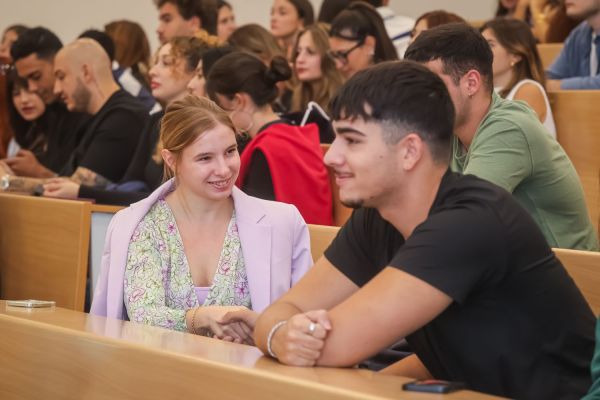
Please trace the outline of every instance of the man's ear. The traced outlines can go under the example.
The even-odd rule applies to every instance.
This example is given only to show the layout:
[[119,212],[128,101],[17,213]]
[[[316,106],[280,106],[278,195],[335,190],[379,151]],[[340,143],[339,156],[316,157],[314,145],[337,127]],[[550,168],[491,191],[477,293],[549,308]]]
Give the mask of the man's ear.
[[412,170],[422,158],[426,149],[426,145],[419,135],[415,133],[409,133],[403,137],[397,145],[400,146],[398,153],[400,156],[400,162],[404,170]]
[[93,69],[89,64],[85,63],[81,65],[81,75],[83,82],[87,84],[91,82],[94,78]]
[[468,96],[471,97],[478,93],[481,88],[482,84],[483,84],[481,74],[476,69],[470,69],[461,79],[461,83],[464,87]]

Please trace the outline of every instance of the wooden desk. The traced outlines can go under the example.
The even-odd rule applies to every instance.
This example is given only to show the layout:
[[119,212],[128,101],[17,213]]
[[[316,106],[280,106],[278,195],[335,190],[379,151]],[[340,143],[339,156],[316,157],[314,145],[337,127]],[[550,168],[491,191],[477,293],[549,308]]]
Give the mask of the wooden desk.
[[8,307],[0,300],[0,352],[2,359],[0,366],[0,399],[82,399],[223,399],[393,399],[424,400],[446,398],[451,400],[470,399],[491,399],[495,397],[462,390],[446,396],[425,394],[402,391],[401,386],[408,378],[382,376],[366,370],[322,368],[297,368],[284,366],[262,356],[258,348],[222,342],[213,339],[95,316],[60,308],[31,310]]

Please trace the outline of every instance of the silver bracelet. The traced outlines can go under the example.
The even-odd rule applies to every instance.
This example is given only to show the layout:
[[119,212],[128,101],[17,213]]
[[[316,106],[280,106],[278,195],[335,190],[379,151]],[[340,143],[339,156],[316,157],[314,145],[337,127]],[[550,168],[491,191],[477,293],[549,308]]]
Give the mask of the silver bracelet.
[[274,335],[277,330],[287,323],[287,320],[283,320],[285,321],[280,321],[275,324],[271,329],[269,332],[267,339],[267,349],[268,353],[271,357],[276,359],[278,358],[273,351],[271,345],[272,340]]

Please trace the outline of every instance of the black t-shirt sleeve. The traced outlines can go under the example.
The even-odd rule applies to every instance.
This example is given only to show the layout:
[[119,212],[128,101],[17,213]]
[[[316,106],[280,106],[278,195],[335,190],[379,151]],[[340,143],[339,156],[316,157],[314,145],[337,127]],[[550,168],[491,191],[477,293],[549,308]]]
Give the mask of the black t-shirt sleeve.
[[253,154],[248,169],[248,173],[243,184],[242,190],[249,195],[267,200],[275,200],[275,196],[273,184],[268,163],[264,154],[260,150],[256,150]]
[[138,142],[139,138],[144,122],[138,116],[126,111],[120,110],[113,110],[98,127],[93,140],[80,162],[79,166],[86,168],[108,179],[112,182],[117,182],[121,180],[130,162]]
[[461,208],[442,212],[432,215],[424,222],[418,226],[390,262],[390,266],[400,269],[437,288],[459,303],[463,303],[472,292],[484,289],[488,286],[501,281],[506,273],[506,241],[502,226],[493,211],[484,207],[477,208]]
[[[161,112],[151,115],[142,132],[134,155],[124,176],[121,180],[121,183],[132,181],[146,181],[146,175],[147,167],[150,162],[155,162],[151,159],[154,154],[159,137],[160,123],[163,113]],[[149,187],[154,186],[147,182]]]
[[375,209],[361,208],[354,211],[345,225],[341,228],[336,237],[324,253],[325,258],[359,287],[365,284],[386,266],[393,255],[398,251],[404,240],[398,231],[390,224],[383,219]]

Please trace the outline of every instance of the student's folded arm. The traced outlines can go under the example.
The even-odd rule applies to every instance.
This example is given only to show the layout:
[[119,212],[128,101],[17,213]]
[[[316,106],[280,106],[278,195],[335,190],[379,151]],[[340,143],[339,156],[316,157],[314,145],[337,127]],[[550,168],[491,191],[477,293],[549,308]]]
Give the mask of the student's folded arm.
[[374,354],[420,328],[440,314],[452,303],[452,299],[446,294],[422,280],[394,267],[387,267],[358,291],[329,311],[332,328],[327,337],[316,365],[336,367],[352,366]]
[[[316,263],[288,292],[264,311],[259,317],[256,323],[254,334],[255,344],[267,355],[267,340],[269,333],[274,325],[281,321],[286,321],[294,315],[316,309],[329,309],[344,300],[358,289],[355,284],[332,265],[323,255]],[[277,347],[282,338],[278,335],[273,335],[272,346]]]

